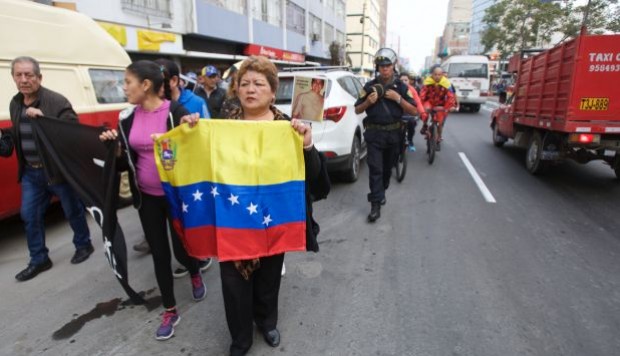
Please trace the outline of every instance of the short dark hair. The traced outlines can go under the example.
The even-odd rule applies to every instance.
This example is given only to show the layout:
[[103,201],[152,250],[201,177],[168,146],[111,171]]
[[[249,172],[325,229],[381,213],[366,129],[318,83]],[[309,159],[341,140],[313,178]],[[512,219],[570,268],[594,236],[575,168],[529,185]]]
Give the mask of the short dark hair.
[[430,69],[430,73],[432,74],[435,70],[439,68],[440,69],[443,71],[443,69],[440,64],[437,64],[433,65]]
[[276,93],[278,86],[279,81],[278,78],[278,72],[277,68],[270,60],[263,56],[250,56],[242,62],[239,72],[237,76],[237,84],[239,85],[243,77],[248,71],[252,71],[257,72],[263,74],[266,78],[270,86],[273,93]]
[[165,68],[153,61],[145,60],[139,60],[129,65],[126,70],[136,76],[140,81],[149,80],[153,83],[153,90],[155,94],[158,94],[163,84],[166,97],[167,98],[171,97],[169,82],[165,77]]
[[14,59],[11,63],[11,75],[15,74],[14,73],[14,66],[16,63],[27,62],[31,63],[33,66],[33,68],[35,75],[39,76],[41,75],[40,66],[39,62],[35,59],[33,57],[27,56],[19,56]]

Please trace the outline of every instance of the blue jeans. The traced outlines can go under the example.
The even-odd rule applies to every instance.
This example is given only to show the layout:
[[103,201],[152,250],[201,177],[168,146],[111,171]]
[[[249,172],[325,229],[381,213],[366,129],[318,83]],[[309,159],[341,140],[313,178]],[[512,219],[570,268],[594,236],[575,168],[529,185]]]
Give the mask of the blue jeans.
[[45,213],[54,194],[59,198],[66,217],[74,233],[73,242],[77,250],[91,245],[89,229],[85,217],[85,209],[83,204],[71,187],[66,183],[52,185],[48,184],[46,175],[43,169],[37,169],[26,166],[24,170],[21,183],[22,193],[21,216],[24,221],[31,265],[38,265],[48,260],[48,250],[45,244]]

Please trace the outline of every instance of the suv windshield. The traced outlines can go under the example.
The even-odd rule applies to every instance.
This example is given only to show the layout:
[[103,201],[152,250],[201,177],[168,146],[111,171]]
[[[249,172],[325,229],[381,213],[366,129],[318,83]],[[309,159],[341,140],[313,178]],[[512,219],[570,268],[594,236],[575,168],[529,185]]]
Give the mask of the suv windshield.
[[[292,100],[293,91],[294,83],[294,77],[279,77],[279,83],[278,88],[276,94],[276,98],[275,105],[284,104],[291,104]],[[325,97],[327,98],[329,95],[331,87],[331,80],[327,79],[327,84],[326,93]]]
[[456,77],[479,78],[487,78],[488,74],[487,64],[481,63],[453,63],[449,65],[448,77],[451,78]]

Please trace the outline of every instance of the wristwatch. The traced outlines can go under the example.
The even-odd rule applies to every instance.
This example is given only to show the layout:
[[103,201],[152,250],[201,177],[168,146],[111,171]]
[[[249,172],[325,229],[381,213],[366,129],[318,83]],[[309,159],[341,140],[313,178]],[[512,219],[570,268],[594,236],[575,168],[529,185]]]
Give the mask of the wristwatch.
[[402,96],[400,96],[397,102],[400,106],[402,100]]

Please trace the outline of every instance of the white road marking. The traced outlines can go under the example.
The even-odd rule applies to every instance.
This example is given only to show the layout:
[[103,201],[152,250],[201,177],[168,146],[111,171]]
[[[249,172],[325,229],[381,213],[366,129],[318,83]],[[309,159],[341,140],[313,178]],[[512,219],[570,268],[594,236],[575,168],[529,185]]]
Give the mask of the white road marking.
[[459,155],[480,191],[485,199],[489,203],[497,203],[494,197],[483,181],[480,177],[475,169],[466,156],[463,152],[459,152]]

